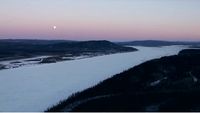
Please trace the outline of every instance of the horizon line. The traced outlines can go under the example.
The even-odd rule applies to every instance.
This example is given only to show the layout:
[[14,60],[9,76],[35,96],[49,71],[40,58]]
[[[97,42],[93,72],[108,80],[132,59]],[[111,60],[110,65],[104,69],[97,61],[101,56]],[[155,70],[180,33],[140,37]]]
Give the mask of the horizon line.
[[2,40],[36,40],[41,41],[39,40],[44,41],[103,41],[118,42],[126,42],[141,41],[157,41],[172,42],[200,42],[200,40],[195,40],[197,41],[193,40],[164,40],[160,39],[162,40],[156,39],[143,39],[139,40],[141,39],[126,40],[122,41],[124,40],[118,41],[111,40],[101,39],[95,39],[81,40],[66,39],[45,39],[31,38],[28,39],[24,38],[2,38],[1,40],[0,38],[0,42]]

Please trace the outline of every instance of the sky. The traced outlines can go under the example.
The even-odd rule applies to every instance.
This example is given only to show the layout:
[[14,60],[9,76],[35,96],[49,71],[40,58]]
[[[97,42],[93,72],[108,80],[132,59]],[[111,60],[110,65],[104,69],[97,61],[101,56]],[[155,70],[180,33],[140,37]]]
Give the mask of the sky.
[[78,40],[106,40],[117,41],[140,40],[160,40],[193,41],[200,41],[200,0],[0,0],[0,39],[55,39]]

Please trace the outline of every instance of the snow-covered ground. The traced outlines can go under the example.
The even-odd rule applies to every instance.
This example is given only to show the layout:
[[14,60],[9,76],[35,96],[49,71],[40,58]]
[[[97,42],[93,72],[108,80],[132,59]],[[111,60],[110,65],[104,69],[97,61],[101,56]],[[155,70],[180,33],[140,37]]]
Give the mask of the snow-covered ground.
[[15,68],[17,68],[23,66],[35,65],[41,62],[42,60],[42,59],[50,57],[51,56],[39,56],[41,57],[28,58],[22,59],[12,60],[4,61],[0,61],[0,65],[1,64],[6,66],[6,69]]
[[73,93],[80,91],[92,86],[105,79],[110,77],[115,74],[119,73],[132,67],[139,64],[151,59],[158,58],[162,56],[165,56],[177,54],[181,49],[186,48],[185,46],[166,46],[161,48],[155,47],[136,47],[140,51],[126,53],[122,53],[100,56],[82,59],[76,60],[67,61],[50,64],[35,65],[26,67],[26,66],[18,68],[5,70],[0,70],[0,111],[43,111],[62,100],[65,99]]
[[[20,68],[18,67],[27,66],[40,65],[43,60],[47,58],[56,57],[54,56],[38,56],[40,57],[26,58],[22,59],[10,60],[4,61],[0,61],[0,65],[6,66],[5,67],[5,69]],[[63,57],[59,57],[64,61],[65,60],[75,60],[87,58],[91,57],[95,57],[89,54],[88,55],[72,56],[67,56],[67,55]]]

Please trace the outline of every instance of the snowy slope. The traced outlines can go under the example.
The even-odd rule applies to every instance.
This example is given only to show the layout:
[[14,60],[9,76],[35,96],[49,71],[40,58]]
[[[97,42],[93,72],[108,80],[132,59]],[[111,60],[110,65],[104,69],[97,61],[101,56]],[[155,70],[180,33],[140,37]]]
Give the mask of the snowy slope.
[[16,68],[14,69],[4,70],[0,71],[0,111],[43,111],[55,104],[59,102],[60,100],[65,99],[70,95],[75,92],[88,88],[109,77],[141,63],[145,61],[163,56],[176,54],[182,49],[186,47],[182,46],[167,46],[162,48],[150,47],[134,47],[140,50],[139,51],[126,53],[122,53],[102,56],[95,57],[83,59],[78,60],[66,61],[53,64],[47,64]]

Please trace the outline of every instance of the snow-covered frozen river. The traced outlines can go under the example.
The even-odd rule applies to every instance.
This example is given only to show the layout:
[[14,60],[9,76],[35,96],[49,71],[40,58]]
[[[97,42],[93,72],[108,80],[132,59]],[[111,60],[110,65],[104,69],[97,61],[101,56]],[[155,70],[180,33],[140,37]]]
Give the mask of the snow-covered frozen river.
[[83,90],[92,86],[98,83],[103,80],[108,78],[115,74],[119,73],[132,67],[139,64],[151,59],[177,54],[181,50],[187,47],[184,46],[167,46],[163,47],[136,47],[140,51],[125,53],[121,53],[109,55],[95,57],[77,60],[67,61],[51,64],[45,64],[18,68],[5,70],[0,70],[0,111],[20,111],[18,112],[27,111],[43,111],[62,100],[65,99],[73,93]]

